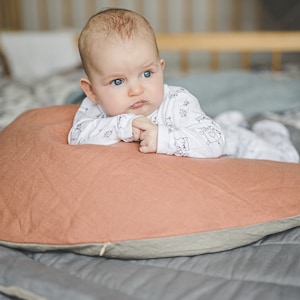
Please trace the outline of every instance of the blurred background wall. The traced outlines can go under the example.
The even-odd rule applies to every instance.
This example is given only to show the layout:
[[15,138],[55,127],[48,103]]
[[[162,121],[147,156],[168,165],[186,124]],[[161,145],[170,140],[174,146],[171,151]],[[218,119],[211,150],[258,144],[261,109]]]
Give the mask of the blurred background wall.
[[[89,16],[106,7],[121,7],[135,10],[146,16],[157,31],[182,31],[184,30],[203,31],[249,30],[300,30],[300,0],[150,0],[48,0],[0,0],[1,7],[1,28],[13,21],[14,26],[18,26],[28,30],[47,29],[58,29],[69,27],[80,29],[84,24]],[[6,20],[7,12],[11,8],[16,9],[15,20]],[[168,22],[166,16],[172,16]]]
[[[1,4],[1,15],[2,23],[8,24],[14,21],[14,26],[18,26],[28,30],[49,29],[59,29],[69,27],[80,29],[84,24],[89,16],[106,7],[121,7],[135,10],[143,14],[152,24],[155,30],[160,31],[172,31],[176,32],[186,30],[200,31],[229,30],[252,30],[260,27],[260,17],[262,1],[258,0],[150,0],[53,0],[0,0]],[[5,20],[5,16],[10,7],[17,7],[16,16],[16,20]],[[1,24],[3,28],[6,24]]]

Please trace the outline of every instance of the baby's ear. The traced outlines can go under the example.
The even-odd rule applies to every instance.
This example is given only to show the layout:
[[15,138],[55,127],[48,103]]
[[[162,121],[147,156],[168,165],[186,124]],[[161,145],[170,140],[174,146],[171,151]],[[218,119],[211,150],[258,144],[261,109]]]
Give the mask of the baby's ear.
[[80,81],[80,85],[85,94],[89,99],[95,103],[97,103],[95,94],[94,94],[93,90],[92,85],[88,78],[81,78]]
[[160,61],[160,64],[163,71],[165,67],[165,62],[162,58]]

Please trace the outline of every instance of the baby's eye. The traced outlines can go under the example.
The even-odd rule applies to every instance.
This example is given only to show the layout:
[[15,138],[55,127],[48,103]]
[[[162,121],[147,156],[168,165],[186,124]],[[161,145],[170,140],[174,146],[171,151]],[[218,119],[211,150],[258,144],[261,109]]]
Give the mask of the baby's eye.
[[121,85],[123,82],[123,80],[121,79],[116,79],[112,81],[111,84],[117,86]]
[[146,71],[143,73],[143,77],[147,78],[151,77],[152,74],[151,71]]

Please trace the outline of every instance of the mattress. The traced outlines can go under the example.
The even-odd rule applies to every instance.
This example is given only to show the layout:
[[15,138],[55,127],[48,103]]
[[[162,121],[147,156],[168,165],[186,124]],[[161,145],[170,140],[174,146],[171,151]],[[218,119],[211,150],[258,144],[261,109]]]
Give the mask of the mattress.
[[8,294],[16,295],[17,290],[24,299],[68,299],[72,300],[95,299],[151,299],[155,300],[160,299],[187,299],[191,300],[208,299],[262,299],[267,300],[288,299],[299,300],[300,290],[300,227],[291,230],[269,236],[251,245],[224,252],[194,256],[141,260],[122,260],[83,256],[78,254],[61,252],[35,253],[19,251],[0,247],[0,293],[0,299],[9,299]]

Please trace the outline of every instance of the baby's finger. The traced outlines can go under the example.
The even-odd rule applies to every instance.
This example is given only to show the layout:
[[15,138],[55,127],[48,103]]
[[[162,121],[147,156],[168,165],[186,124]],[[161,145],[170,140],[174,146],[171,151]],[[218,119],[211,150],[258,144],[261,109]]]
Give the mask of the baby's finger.
[[149,127],[149,125],[152,125],[152,122],[148,119],[145,117],[139,117],[141,118],[137,118],[132,121],[133,126],[138,128],[142,130],[147,130]]
[[141,130],[137,128],[133,127],[132,128],[133,140],[135,141],[139,141],[140,139]]
[[149,141],[144,140],[143,139],[140,143],[139,151],[143,153],[152,153],[156,152],[156,146],[150,143],[147,142]]
[[139,146],[139,151],[142,153],[149,153],[152,151],[149,151],[149,147],[147,146],[141,146],[140,148]]
[[144,141],[146,139],[147,135],[147,131],[140,130],[140,134],[139,137],[141,141]]

